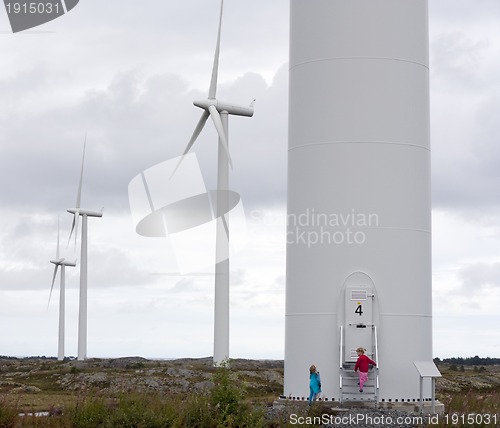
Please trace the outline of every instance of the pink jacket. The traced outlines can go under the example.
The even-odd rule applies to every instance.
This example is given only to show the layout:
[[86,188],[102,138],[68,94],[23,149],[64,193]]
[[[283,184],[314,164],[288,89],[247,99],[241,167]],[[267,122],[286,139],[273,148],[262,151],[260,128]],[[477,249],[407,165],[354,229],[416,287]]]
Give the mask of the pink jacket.
[[354,370],[357,371],[358,369],[362,372],[364,373],[368,372],[370,364],[375,365],[377,364],[365,355],[360,355],[357,360]]

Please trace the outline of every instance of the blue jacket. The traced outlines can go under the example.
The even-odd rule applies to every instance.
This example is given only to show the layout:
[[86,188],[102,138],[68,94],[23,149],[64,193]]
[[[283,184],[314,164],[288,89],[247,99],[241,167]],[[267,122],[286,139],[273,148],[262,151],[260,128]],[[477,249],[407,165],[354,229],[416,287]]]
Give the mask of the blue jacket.
[[318,372],[314,372],[310,374],[310,387],[314,393],[317,393],[321,392],[321,384],[320,375]]

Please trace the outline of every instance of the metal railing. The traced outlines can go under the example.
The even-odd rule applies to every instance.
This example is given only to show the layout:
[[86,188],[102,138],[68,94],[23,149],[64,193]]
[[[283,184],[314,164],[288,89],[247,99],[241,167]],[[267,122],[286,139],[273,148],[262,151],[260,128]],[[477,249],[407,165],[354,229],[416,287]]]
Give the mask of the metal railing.
[[[377,326],[374,324],[367,324],[372,327],[373,339],[373,346],[372,353],[374,360],[375,358],[376,365],[374,369],[375,379],[375,390],[374,394],[375,404],[378,408],[379,386],[380,388],[379,379],[379,369],[380,365],[379,362],[378,341]],[[340,326],[339,357],[339,391],[340,395],[339,399],[341,406],[343,402],[343,373],[344,367],[343,363],[344,359],[344,330],[343,325]]]
[[341,324],[340,329],[340,341],[339,362],[339,383],[340,381],[339,388],[340,386],[339,393],[340,395],[339,400],[341,405],[342,403],[342,398],[343,378],[342,374],[343,366],[343,327]]
[[375,360],[376,364],[375,369],[375,384],[376,382],[375,389],[375,402],[377,407],[378,407],[379,385],[379,366],[380,368],[379,360],[378,347],[378,343],[377,326],[373,325],[374,342],[375,352]]

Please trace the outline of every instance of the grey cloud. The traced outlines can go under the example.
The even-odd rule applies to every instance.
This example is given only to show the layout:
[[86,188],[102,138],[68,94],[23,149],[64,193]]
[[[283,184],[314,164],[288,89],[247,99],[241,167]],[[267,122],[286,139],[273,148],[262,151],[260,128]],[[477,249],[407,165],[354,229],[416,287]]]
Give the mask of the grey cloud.
[[488,55],[489,41],[482,39],[473,39],[461,32],[441,34],[432,40],[430,48],[431,62],[431,70],[433,81],[433,89],[440,92],[448,90],[456,90],[470,92],[480,89],[484,89],[488,82],[480,72],[481,67]]
[[490,60],[497,56],[492,54],[500,49],[500,40],[492,34],[488,36],[476,35],[466,26],[459,31],[443,34],[435,38],[432,43],[431,79],[432,149],[433,207],[456,210],[466,216],[472,213],[482,212],[489,215],[500,210],[500,175],[498,167],[500,163],[500,151],[498,143],[500,136],[500,124],[497,119],[497,113],[500,106],[500,87],[495,82],[500,62]]
[[479,25],[489,23],[497,23],[500,16],[500,3],[495,0],[483,0],[479,3],[469,0],[443,0],[439,1],[429,1],[429,8],[431,27],[441,28],[449,26],[456,26]]
[[[0,191],[4,202],[12,206],[38,206],[44,209],[53,207],[68,208],[74,204],[79,177],[84,136],[87,131],[87,149],[82,202],[110,209],[128,210],[127,185],[132,178],[145,169],[166,159],[181,155],[201,112],[191,102],[205,95],[188,89],[186,82],[176,75],[166,74],[145,77],[133,72],[118,74],[105,90],[88,89],[72,107],[62,106],[44,113],[34,113],[20,121],[6,121],[2,123],[8,137],[2,142],[3,152],[0,176]],[[284,162],[277,171],[275,166],[284,155],[285,139],[286,100],[283,85],[267,87],[261,77],[255,74],[246,74],[223,88],[231,99],[251,101],[251,93],[259,98],[257,115],[246,123],[240,117],[230,121],[231,150],[237,164],[234,174],[236,187],[241,185],[240,194],[248,187],[247,200],[258,197],[270,190],[279,191],[284,198]],[[215,188],[215,174],[217,137],[208,125],[193,148],[197,153],[209,186]],[[273,186],[268,184],[270,176],[278,176],[279,182]],[[253,190],[256,184],[259,188],[256,195]]]
[[482,262],[478,262],[463,268],[459,271],[459,277],[462,283],[462,290],[468,294],[478,294],[488,288],[500,288],[500,262],[492,263]]

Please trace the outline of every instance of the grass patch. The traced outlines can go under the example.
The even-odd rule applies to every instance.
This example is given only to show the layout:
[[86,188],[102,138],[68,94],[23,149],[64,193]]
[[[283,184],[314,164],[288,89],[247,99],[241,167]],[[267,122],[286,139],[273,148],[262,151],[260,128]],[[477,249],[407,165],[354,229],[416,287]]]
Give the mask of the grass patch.
[[[0,374],[0,428],[87,428],[122,428],[188,427],[209,428],[229,427],[266,428],[291,427],[290,412],[309,416],[318,416],[329,411],[331,406],[298,406],[288,405],[283,408],[271,408],[273,401],[282,393],[283,365],[278,362],[259,362],[248,360],[231,361],[230,365],[214,368],[209,360],[150,361],[131,358],[127,359],[58,362],[49,360],[36,362],[10,361],[3,365]],[[437,392],[437,398],[444,403],[450,422],[452,415],[473,413],[496,415],[500,421],[500,366],[489,366],[484,370],[468,366],[462,371],[440,366],[443,377]],[[51,417],[18,417],[19,412],[51,411]],[[29,393],[21,391],[12,392],[19,384],[37,386],[42,391]],[[458,419],[457,427],[470,426]]]
[[10,405],[6,403],[2,400],[0,400],[0,428],[14,428],[18,418],[17,411]]

